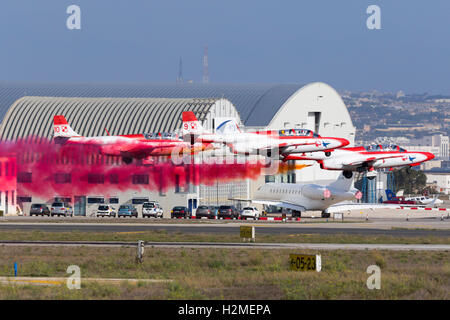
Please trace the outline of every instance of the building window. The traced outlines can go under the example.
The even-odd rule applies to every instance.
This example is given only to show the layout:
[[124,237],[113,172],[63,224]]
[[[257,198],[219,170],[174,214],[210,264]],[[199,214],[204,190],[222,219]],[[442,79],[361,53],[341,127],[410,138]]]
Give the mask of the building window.
[[265,178],[265,183],[275,182],[275,176],[271,175],[266,175]]
[[118,184],[119,182],[119,178],[118,174],[110,174],[109,177],[109,182],[112,184]]
[[102,174],[88,174],[88,183],[93,184],[104,184],[104,175]]
[[132,204],[139,205],[149,201],[149,198],[147,197],[137,197],[132,199]]
[[54,182],[56,183],[60,183],[62,184],[67,183],[71,183],[71,174],[69,173],[55,173],[54,176]]
[[17,182],[22,183],[31,183],[32,181],[32,173],[30,172],[19,172],[17,176]]
[[132,176],[132,180],[133,184],[149,184],[149,176],[146,174],[136,174]]
[[17,202],[19,203],[32,202],[32,197],[30,196],[20,196],[17,198]]
[[110,204],[119,204],[119,198],[117,197],[110,197],[109,200],[108,200]]
[[183,176],[177,175],[175,177],[175,193],[184,193],[188,192],[188,183],[185,181],[184,180],[182,184],[181,182],[181,178],[182,180]]
[[54,197],[54,202],[62,202],[71,203],[72,201],[70,197],[64,197],[56,196],[58,197]]
[[88,197],[87,202],[88,204],[92,204],[105,203],[105,201],[103,197]]

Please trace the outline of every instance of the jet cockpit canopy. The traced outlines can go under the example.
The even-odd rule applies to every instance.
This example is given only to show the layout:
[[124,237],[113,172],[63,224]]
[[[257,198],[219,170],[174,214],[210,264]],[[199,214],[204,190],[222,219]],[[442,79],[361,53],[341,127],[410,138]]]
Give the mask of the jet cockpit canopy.
[[283,129],[278,131],[279,136],[283,137],[292,136],[315,137],[320,137],[319,135],[315,133],[311,130],[307,129]]
[[382,151],[386,152],[391,151],[406,152],[406,150],[398,146],[399,145],[389,144],[382,145],[376,144],[378,145],[373,144],[375,145],[370,145],[365,147],[366,151],[375,152],[382,152]]
[[145,139],[150,140],[180,140],[179,134],[172,132],[162,132],[158,133],[144,133],[144,135]]

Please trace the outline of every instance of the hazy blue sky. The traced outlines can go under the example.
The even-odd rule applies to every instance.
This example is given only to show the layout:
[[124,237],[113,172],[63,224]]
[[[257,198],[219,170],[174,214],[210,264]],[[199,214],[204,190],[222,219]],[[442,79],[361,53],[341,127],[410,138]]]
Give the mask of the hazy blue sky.
[[[179,58],[183,57],[183,78],[201,82],[203,46],[207,43],[209,47],[210,82],[265,83],[304,83],[323,80],[338,89],[361,90],[373,89],[393,91],[444,93],[450,95],[450,0],[419,1],[395,0],[384,1],[347,0],[275,1],[253,0],[47,0],[1,0],[0,15],[0,81],[55,82],[174,82],[177,77]],[[81,8],[81,30],[70,30],[66,27],[67,7],[74,4]],[[366,25],[368,5],[379,5],[381,9],[381,30],[369,30]]]

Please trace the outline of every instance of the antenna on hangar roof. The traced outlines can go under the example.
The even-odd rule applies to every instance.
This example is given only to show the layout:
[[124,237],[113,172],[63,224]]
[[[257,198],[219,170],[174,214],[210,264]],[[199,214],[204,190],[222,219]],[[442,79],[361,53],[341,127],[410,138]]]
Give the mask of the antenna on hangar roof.
[[182,65],[182,58],[180,57],[179,63],[178,74],[176,82],[179,83],[183,83]]
[[210,83],[209,82],[209,74],[208,55],[208,45],[205,45],[204,49],[203,62],[203,73],[202,82],[206,84]]

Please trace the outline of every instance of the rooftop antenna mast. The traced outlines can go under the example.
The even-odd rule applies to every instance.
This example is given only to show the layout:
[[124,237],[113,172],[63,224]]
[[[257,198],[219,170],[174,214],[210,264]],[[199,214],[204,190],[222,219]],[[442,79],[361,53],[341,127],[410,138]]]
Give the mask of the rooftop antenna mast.
[[180,56],[179,64],[179,68],[178,72],[177,81],[175,82],[179,83],[183,83],[182,65],[182,59]]
[[203,73],[202,82],[207,84],[208,82],[209,84],[209,75],[208,58],[208,47],[206,44],[204,48],[203,65]]

